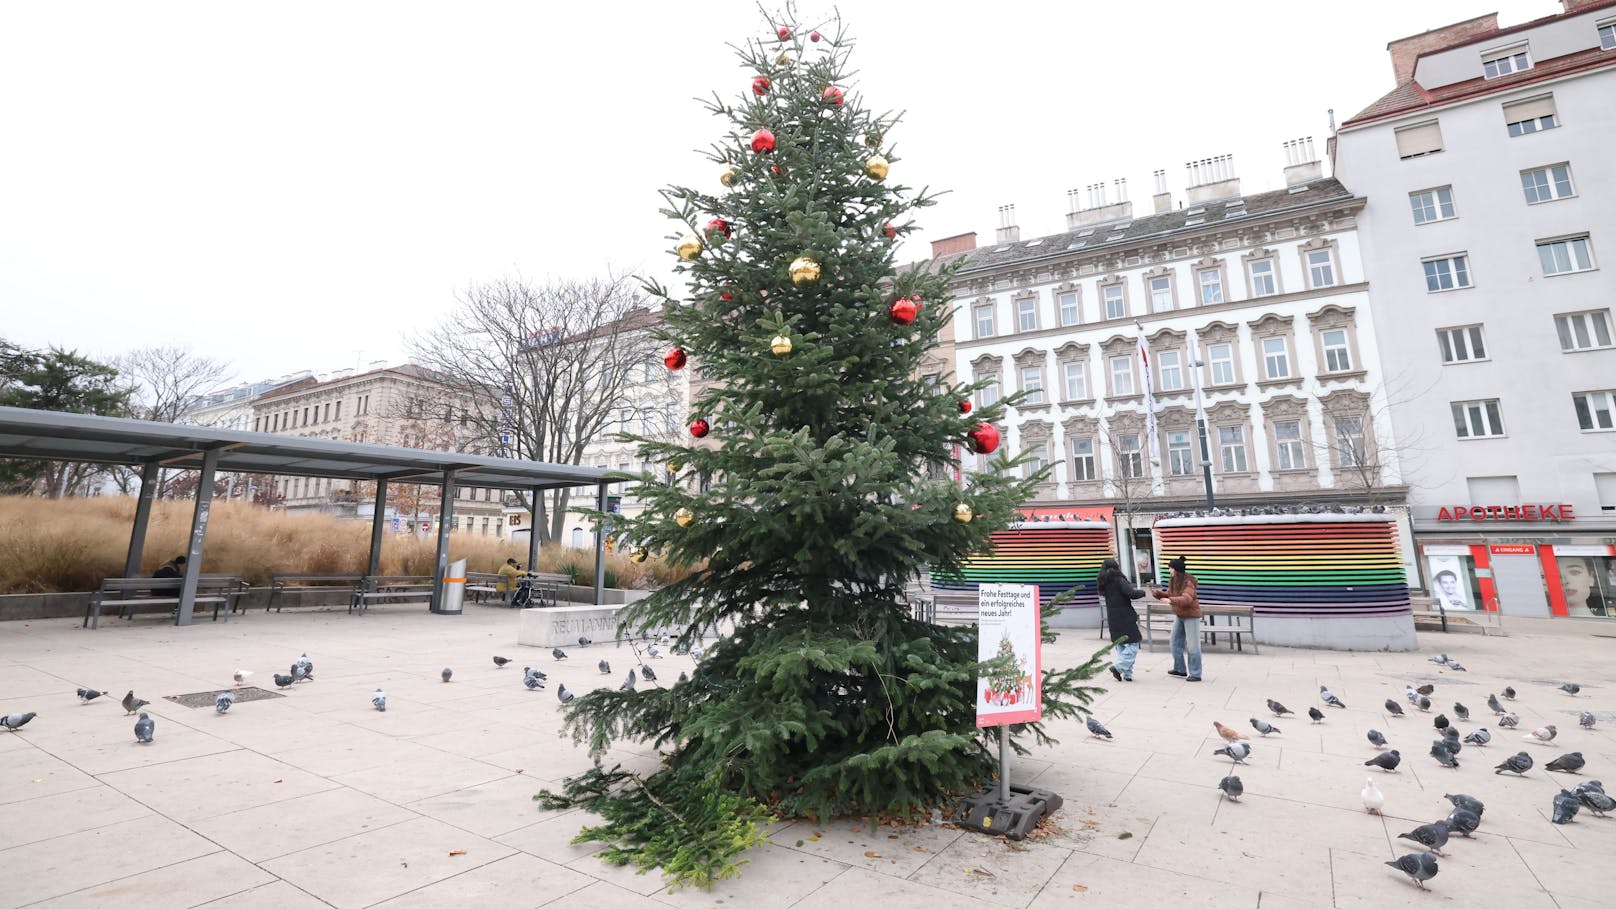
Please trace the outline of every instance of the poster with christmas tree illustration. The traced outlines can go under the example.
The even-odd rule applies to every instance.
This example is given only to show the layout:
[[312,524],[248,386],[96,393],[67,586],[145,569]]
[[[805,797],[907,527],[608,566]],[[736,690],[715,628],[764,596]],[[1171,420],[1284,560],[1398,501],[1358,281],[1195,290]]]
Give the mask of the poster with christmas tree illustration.
[[1040,608],[1037,585],[984,584],[979,587],[979,661],[985,665],[978,678],[976,707],[978,727],[1039,721],[1042,717]]

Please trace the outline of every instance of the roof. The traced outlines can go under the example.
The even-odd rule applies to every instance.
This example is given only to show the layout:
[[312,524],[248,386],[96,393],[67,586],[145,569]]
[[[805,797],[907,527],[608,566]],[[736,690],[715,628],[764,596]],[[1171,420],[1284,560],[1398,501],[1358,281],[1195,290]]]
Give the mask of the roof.
[[30,458],[127,465],[158,463],[173,469],[200,469],[206,452],[217,450],[219,471],[442,485],[447,470],[454,470],[456,485],[511,490],[525,490],[623,482],[601,469],[475,455],[154,422],[123,418],[0,407],[0,458]]
[[345,383],[350,383],[385,373],[390,373],[425,382],[442,381],[443,377],[426,367],[411,362],[399,366],[387,367],[335,378],[328,378],[323,381],[307,376],[270,389],[251,400],[255,403],[303,394],[313,389]]
[[1508,91],[1581,71],[1616,65],[1616,53],[1595,47],[1537,62],[1530,69],[1490,79],[1479,76],[1472,79],[1428,90],[1415,81],[1404,83],[1341,124],[1341,129],[1345,129],[1368,122],[1463,100]]
[[1177,233],[1199,233],[1235,222],[1252,220],[1285,212],[1352,200],[1353,194],[1334,178],[1321,178],[1295,187],[1235,198],[1191,204],[1184,208],[1131,220],[1087,225],[1063,233],[938,257],[933,263],[934,268],[963,260],[962,274],[1057,256],[1067,256],[1136,245],[1143,241],[1155,240]]
[[1587,3],[1579,8],[1564,10],[1511,26],[1497,29],[1488,33],[1454,42],[1421,54],[1423,56],[1473,44],[1494,41],[1499,38],[1535,28],[1557,20],[1583,15],[1603,9],[1616,6],[1616,0],[1606,0],[1602,3]]

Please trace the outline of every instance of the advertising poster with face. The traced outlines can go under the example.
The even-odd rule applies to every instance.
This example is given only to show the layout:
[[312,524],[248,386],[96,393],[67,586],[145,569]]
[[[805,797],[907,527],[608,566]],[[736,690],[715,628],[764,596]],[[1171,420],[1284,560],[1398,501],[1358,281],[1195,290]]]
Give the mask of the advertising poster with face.
[[1430,593],[1442,608],[1448,610],[1472,610],[1470,577],[1463,558],[1455,555],[1433,555],[1426,555],[1430,582]]
[[1556,553],[1561,585],[1565,600],[1568,615],[1574,617],[1609,617],[1616,614],[1616,559],[1606,554],[1592,554],[1598,550],[1590,548],[1587,554],[1583,554],[1580,547],[1560,547]]

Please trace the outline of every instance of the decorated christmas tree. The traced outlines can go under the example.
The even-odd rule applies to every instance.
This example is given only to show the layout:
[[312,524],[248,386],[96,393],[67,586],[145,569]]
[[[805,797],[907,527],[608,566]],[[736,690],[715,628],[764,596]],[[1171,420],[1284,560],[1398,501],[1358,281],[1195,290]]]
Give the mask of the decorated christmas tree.
[[[738,49],[743,66],[731,98],[707,102],[725,129],[709,154],[715,166],[710,186],[665,190],[682,288],[649,287],[663,302],[667,368],[697,371],[687,443],[640,442],[641,458],[667,465],[667,474],[644,477],[635,493],[648,501],[644,514],[615,527],[621,539],[693,571],[620,613],[627,630],[674,629],[677,649],[706,646],[690,681],[583,695],[569,709],[568,728],[598,754],[620,738],[655,743],[667,758],[653,776],[600,768],[567,781],[564,793],[540,796],[549,806],[582,805],[606,818],[580,837],[607,841],[609,859],[665,869],[677,882],[702,884],[735,871],[737,855],[760,840],[757,821],[765,817],[925,817],[990,781],[997,764],[974,724],[977,666],[976,629],[935,625],[915,617],[910,591],[927,568],[953,569],[1007,522],[1035,485],[1001,454],[993,470],[959,476],[961,458],[996,450],[1003,404],[971,412],[972,386],[927,373],[926,355],[951,314],[948,270],[897,267],[894,243],[916,227],[911,214],[933,200],[902,185],[893,114],[874,113],[848,81],[850,40],[838,21],[808,27],[787,17]],[[1093,665],[1044,673],[1045,714],[1072,718],[1086,700]]]

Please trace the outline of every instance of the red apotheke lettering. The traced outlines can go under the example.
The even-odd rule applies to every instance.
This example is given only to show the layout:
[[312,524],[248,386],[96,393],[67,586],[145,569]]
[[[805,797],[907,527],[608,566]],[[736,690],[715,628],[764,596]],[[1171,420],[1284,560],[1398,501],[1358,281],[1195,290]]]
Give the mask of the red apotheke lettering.
[[1574,512],[1572,504],[1529,504],[1516,506],[1478,505],[1458,505],[1441,507],[1436,520],[1444,522],[1468,521],[1477,522],[1499,521],[1518,522],[1564,522],[1574,520]]

